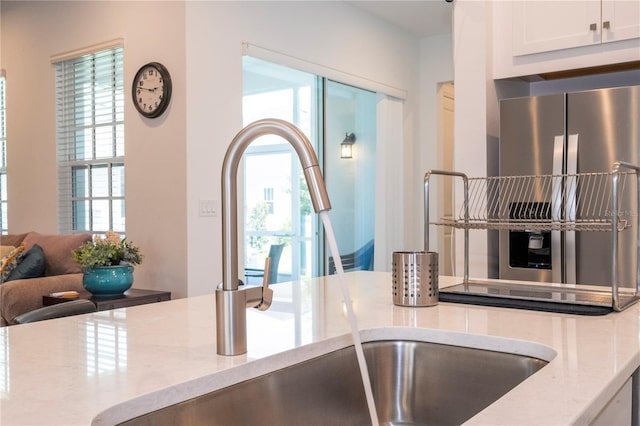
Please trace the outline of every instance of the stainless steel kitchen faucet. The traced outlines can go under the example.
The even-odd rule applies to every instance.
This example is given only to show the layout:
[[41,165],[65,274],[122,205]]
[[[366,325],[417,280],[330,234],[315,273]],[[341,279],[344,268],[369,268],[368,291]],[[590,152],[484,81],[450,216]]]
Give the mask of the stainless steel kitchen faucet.
[[[275,119],[263,119],[246,126],[232,140],[224,158],[222,173],[222,220],[223,236],[222,240],[223,272],[223,282],[216,290],[216,311],[217,353],[221,355],[239,355],[247,352],[246,309],[250,307],[266,310],[270,306],[272,291],[267,284],[268,270],[265,270],[263,287],[245,287],[239,290],[238,261],[237,185],[237,172],[242,156],[249,144],[259,137],[266,135],[279,135],[292,145],[300,160],[316,214],[331,209],[330,201],[314,149],[305,135],[295,126],[283,120]],[[266,269],[271,265],[267,260]]]

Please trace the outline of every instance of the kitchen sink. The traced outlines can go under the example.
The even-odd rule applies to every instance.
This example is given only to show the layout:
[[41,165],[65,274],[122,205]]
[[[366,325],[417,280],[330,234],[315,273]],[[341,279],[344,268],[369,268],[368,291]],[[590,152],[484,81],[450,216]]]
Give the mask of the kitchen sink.
[[[404,340],[389,340],[364,343],[363,348],[369,371],[380,424],[460,425],[488,406],[547,364],[547,361],[530,356],[444,344]],[[318,357],[151,412],[122,423],[122,425],[336,425],[365,425],[370,423],[367,405],[354,347],[350,346]]]

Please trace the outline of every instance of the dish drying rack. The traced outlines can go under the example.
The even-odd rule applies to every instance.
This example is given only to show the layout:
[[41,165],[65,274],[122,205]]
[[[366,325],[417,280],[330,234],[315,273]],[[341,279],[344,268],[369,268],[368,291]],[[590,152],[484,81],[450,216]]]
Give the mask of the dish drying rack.
[[[620,289],[618,265],[619,250],[618,243],[618,233],[633,226],[629,218],[635,218],[636,238],[640,242],[640,194],[636,194],[635,200],[625,199],[624,203],[633,202],[632,211],[622,209],[626,185],[633,180],[640,193],[640,167],[626,162],[615,162],[610,172],[605,172],[551,175],[533,175],[469,178],[466,174],[452,171],[431,170],[426,173],[424,179],[424,233],[425,251],[429,250],[429,225],[448,226],[464,230],[464,272],[463,283],[440,290],[441,300],[471,303],[457,296],[472,296],[480,304],[507,306],[505,299],[518,300],[513,307],[520,307],[556,311],[558,303],[572,305],[570,311],[575,310],[575,305],[594,305],[597,314],[623,310],[640,299],[640,260],[637,264],[635,289]],[[519,283],[469,281],[469,229],[492,230],[610,232],[612,236],[612,273],[610,290],[604,291],[583,288],[577,284],[527,285]],[[464,200],[456,219],[429,220],[429,194],[430,178],[435,175],[448,176],[462,179]],[[484,303],[487,296],[498,299],[498,304]],[[635,244],[635,258],[638,259],[638,244]],[[553,303],[553,307],[544,306],[547,302]]]

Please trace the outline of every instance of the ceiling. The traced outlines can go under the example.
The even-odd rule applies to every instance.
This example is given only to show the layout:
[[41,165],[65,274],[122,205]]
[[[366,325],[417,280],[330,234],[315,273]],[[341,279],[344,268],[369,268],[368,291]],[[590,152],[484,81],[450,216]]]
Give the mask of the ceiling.
[[425,37],[442,34],[450,34],[452,31],[452,15],[454,4],[441,0],[386,1],[363,1],[355,0],[346,2],[408,32],[419,37]]

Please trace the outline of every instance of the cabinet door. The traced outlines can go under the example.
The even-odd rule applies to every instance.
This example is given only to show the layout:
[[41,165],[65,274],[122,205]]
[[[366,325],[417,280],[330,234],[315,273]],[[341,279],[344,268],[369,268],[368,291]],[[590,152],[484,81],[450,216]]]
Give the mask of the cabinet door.
[[632,419],[632,380],[630,377],[622,387],[590,424],[592,426],[628,425],[633,424]]
[[640,37],[640,0],[602,0],[602,42],[616,41]]
[[595,44],[601,43],[601,15],[600,11],[601,3],[597,0],[555,1],[533,0],[535,1],[519,1],[513,2],[513,56],[521,55]]

